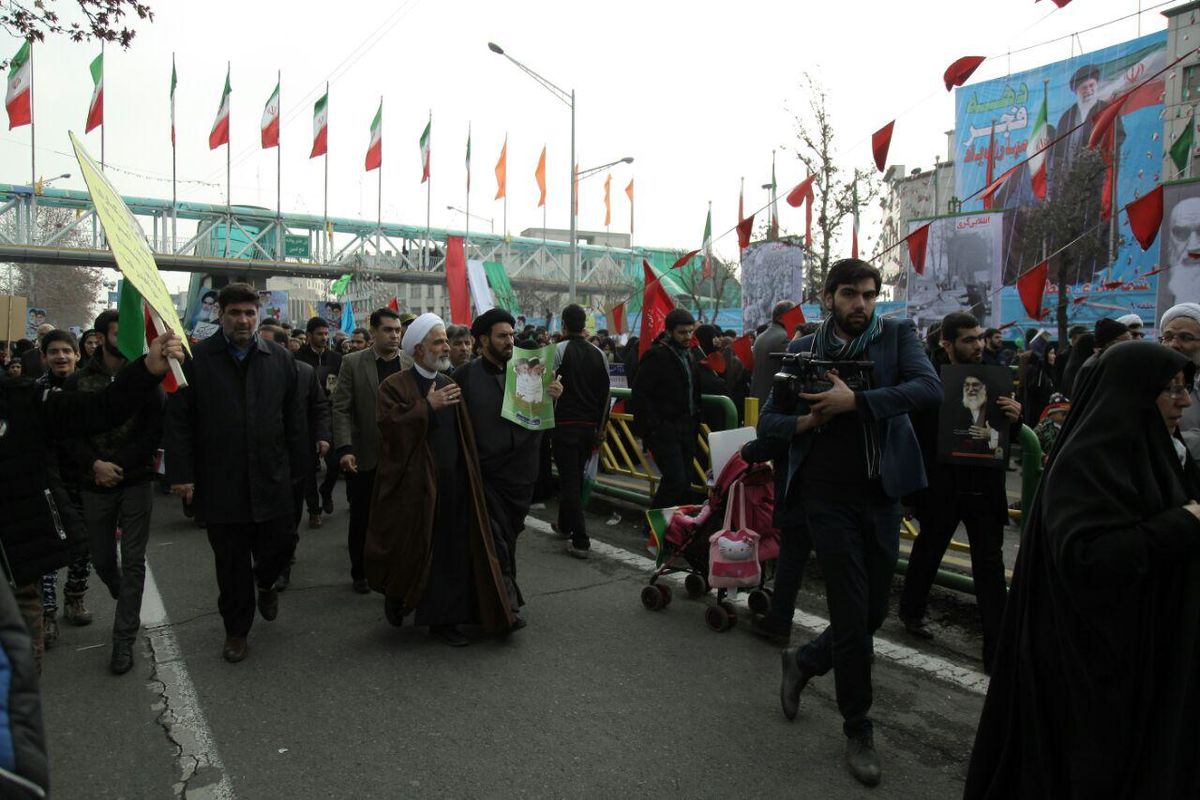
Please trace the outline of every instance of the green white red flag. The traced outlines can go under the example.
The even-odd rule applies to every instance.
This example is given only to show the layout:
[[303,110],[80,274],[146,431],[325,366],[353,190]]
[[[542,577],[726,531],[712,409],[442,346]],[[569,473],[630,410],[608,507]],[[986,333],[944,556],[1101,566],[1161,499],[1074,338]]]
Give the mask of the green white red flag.
[[419,143],[421,152],[422,164],[422,177],[421,182],[424,183],[430,178],[430,160],[431,116],[420,138]]
[[469,123],[468,136],[466,147],[465,163],[466,173],[466,186],[468,195],[470,191],[471,179],[471,128]]
[[313,116],[313,143],[309,158],[313,158],[323,155],[327,155],[328,116],[328,89],[325,94],[315,102]]
[[93,91],[89,107],[85,129],[86,133],[103,124],[103,82],[103,52],[90,63],[90,72],[94,84]]
[[173,146],[176,144],[175,118],[175,94],[177,83],[177,76],[173,55],[170,85],[170,112],[171,134],[171,142]]
[[1048,115],[1046,89],[1044,89],[1043,100],[1034,123],[1026,149],[1026,155],[1033,193],[1038,200],[1045,200],[1047,193],[1047,156],[1046,147],[1049,141],[1049,135],[1047,121]]
[[702,279],[709,279],[712,275],[712,236],[711,213],[711,202],[710,204],[704,229],[702,249],[704,253],[704,258],[702,272]]
[[27,40],[11,60],[6,97],[6,105],[10,129],[30,124],[32,120],[31,87],[32,83],[31,44]]
[[230,73],[227,68],[227,76],[218,111],[209,136],[209,146],[211,150],[223,145],[229,146],[230,136],[230,100],[231,92]]
[[[122,355],[129,361],[135,360],[147,352],[149,344],[159,335],[152,310],[129,280],[121,279],[118,300],[118,319],[117,346]],[[167,393],[172,393],[179,389],[173,371],[168,371],[161,384]]]
[[380,168],[382,163],[382,99],[378,110],[371,124],[369,143],[365,161],[365,170],[369,171]]
[[261,141],[263,150],[279,146],[280,124],[280,86],[278,83],[265,105],[261,122]]

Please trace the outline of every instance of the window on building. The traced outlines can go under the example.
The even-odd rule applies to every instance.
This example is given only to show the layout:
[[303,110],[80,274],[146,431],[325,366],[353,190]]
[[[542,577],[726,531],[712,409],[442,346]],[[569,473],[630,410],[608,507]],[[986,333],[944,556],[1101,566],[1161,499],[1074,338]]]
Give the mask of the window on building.
[[1200,65],[1194,65],[1183,68],[1182,101],[1188,102],[1200,99]]

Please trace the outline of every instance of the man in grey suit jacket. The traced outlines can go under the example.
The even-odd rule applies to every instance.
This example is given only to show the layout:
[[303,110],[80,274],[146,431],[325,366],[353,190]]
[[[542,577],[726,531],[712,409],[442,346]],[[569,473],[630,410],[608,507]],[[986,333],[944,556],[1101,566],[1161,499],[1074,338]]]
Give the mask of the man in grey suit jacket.
[[370,328],[373,341],[371,347],[345,355],[331,400],[334,448],[347,479],[350,514],[347,545],[351,564],[351,576],[355,592],[365,594],[370,592],[363,568],[363,551],[379,450],[379,432],[376,412],[379,384],[390,375],[412,366],[412,358],[399,350],[402,328],[399,314],[387,307],[375,310],[370,317]]
[[886,617],[892,577],[898,556],[900,498],[927,485],[922,456],[908,413],[941,404],[941,384],[909,320],[883,320],[874,309],[882,278],[873,266],[857,259],[844,259],[832,265],[823,291],[826,318],[817,332],[790,344],[789,353],[811,353],[815,359],[874,362],[862,376],[866,381],[852,389],[837,373],[828,373],[833,388],[817,393],[773,391],[757,426],[759,436],[790,444],[784,504],[801,510],[826,581],[830,626],[808,645],[784,649],[781,701],[786,718],[795,719],[801,691],[810,678],[834,670],[837,700],[847,741],[846,764],[853,777],[867,785],[876,785],[881,778],[870,721],[872,636]]
[[789,339],[786,328],[781,321],[781,317],[795,306],[793,302],[785,300],[776,303],[772,311],[771,325],[756,338],[753,347],[754,367],[751,380],[751,396],[758,398],[760,414],[771,392],[773,377],[780,368],[780,362],[769,357],[770,353],[783,351],[788,347]]

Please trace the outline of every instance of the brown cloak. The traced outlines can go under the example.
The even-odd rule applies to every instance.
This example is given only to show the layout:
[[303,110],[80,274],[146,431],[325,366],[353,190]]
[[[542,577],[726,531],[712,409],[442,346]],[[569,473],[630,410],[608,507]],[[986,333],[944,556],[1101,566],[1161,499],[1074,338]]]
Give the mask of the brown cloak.
[[[428,440],[430,406],[420,393],[412,368],[390,375],[379,387],[377,415],[381,438],[380,451],[364,552],[365,573],[371,588],[390,597],[403,597],[405,609],[416,609],[426,592],[433,555],[433,529],[437,504],[437,468]],[[456,406],[458,441],[465,470],[466,486],[460,487],[470,504],[468,532],[477,620],[484,629],[493,632],[509,630],[514,620],[504,586],[488,520],[473,430],[464,404]],[[440,373],[435,380],[438,390],[454,381]]]

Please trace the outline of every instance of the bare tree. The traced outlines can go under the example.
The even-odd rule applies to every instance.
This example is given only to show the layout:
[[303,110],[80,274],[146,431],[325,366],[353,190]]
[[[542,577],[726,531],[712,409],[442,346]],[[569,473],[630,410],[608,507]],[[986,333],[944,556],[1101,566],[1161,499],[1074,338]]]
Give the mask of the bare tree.
[[835,125],[828,108],[828,99],[825,89],[812,75],[804,73],[801,89],[807,93],[807,107],[802,113],[794,113],[796,144],[792,151],[810,174],[815,175],[814,246],[806,255],[808,264],[807,289],[808,298],[818,296],[831,263],[843,256],[833,254],[833,241],[854,210],[855,185],[859,210],[871,207],[880,194],[881,185],[873,170],[842,167],[835,163]]
[[[12,0],[0,6],[0,26],[13,38],[43,42],[47,34],[54,36],[65,36],[74,42],[97,40],[119,44],[122,48],[128,48],[137,33],[134,29],[125,25],[127,17],[134,16],[140,20],[153,21],[154,16],[148,3],[142,3],[135,0],[72,0],[82,18],[68,20],[56,9],[60,7],[58,0]],[[8,67],[9,59],[0,60],[0,70]]]
[[[97,313],[104,284],[102,269],[94,268],[33,264],[11,264],[0,267],[5,293],[26,296],[28,306],[48,309],[49,321],[64,329],[74,324],[87,329]],[[39,207],[37,215],[37,241],[43,241],[74,222],[74,213],[70,209]],[[90,234],[77,228],[59,239],[57,245],[64,247],[90,247]],[[9,215],[5,218],[5,235],[16,240],[15,215]]]
[[693,259],[692,263],[682,267],[674,273],[677,284],[683,288],[688,305],[694,310],[697,321],[702,324],[706,322],[715,322],[718,310],[725,300],[732,301],[725,295],[737,286],[733,266],[713,255],[710,270],[706,272],[703,262],[703,254]]

